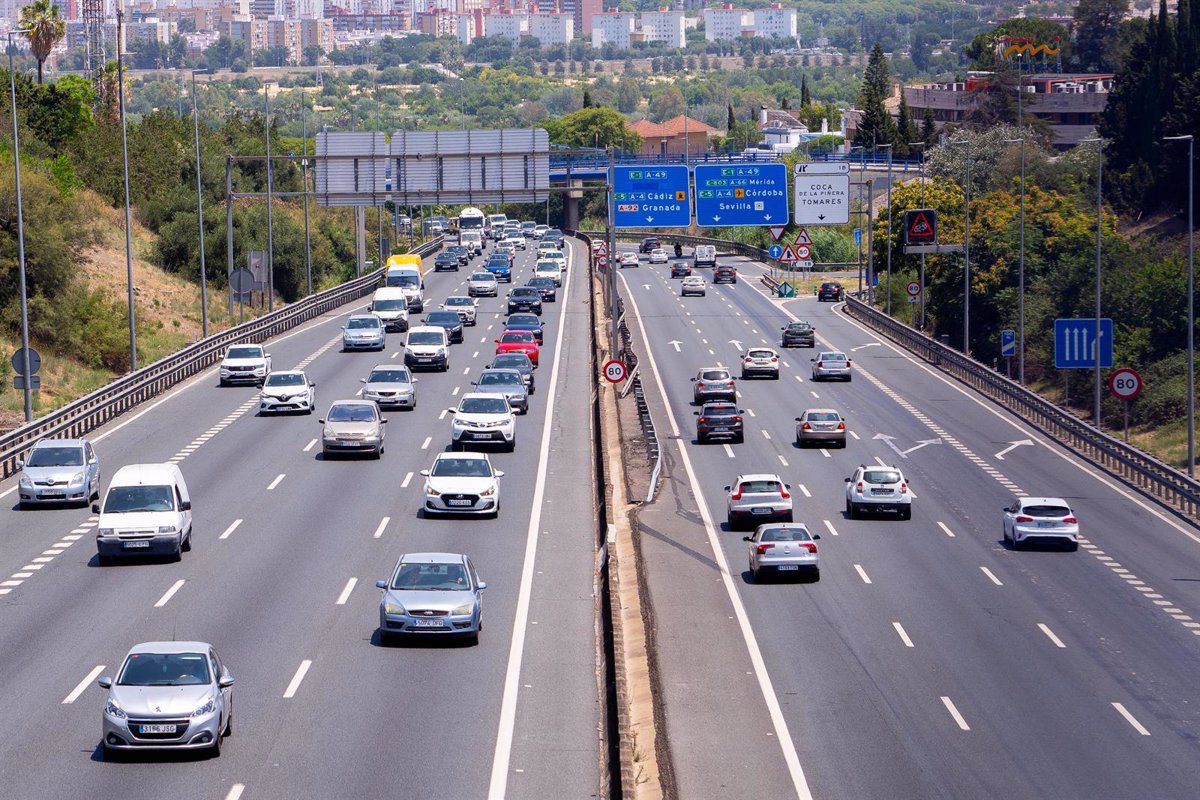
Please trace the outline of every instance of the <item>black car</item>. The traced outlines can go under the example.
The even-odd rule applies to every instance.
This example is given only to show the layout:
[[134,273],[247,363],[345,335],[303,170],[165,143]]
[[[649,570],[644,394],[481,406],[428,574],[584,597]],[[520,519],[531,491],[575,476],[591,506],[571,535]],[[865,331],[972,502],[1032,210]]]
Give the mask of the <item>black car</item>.
[[508,294],[507,307],[507,313],[511,315],[518,311],[532,312],[537,315],[542,314],[542,295],[540,290],[535,287],[527,286],[513,288]]
[[556,302],[557,283],[551,278],[541,277],[536,277],[529,280],[526,285],[529,287],[536,288],[540,293],[543,302]]
[[536,313],[517,313],[509,316],[505,323],[505,332],[514,331],[527,331],[533,334],[539,347],[543,344],[543,324]]
[[459,260],[460,266],[467,266],[470,260],[473,256],[472,252],[466,247],[462,245],[451,245],[445,248],[444,252],[454,254]]
[[443,327],[447,332],[447,336],[450,343],[462,343],[464,339],[464,325],[461,318],[456,311],[444,311],[440,310],[431,312],[426,315],[422,324],[428,326]]
[[696,436],[698,444],[704,444],[716,439],[729,439],[736,443],[744,442],[743,412],[735,404],[719,402],[711,402],[705,404],[700,411],[694,412],[697,416]]
[[815,347],[815,329],[810,323],[802,321],[796,321],[782,328],[781,346],[785,348],[794,347]]
[[498,369],[505,368],[518,370],[522,375],[530,395],[536,392],[534,366],[528,355],[521,353],[504,353],[496,355],[488,369]]
[[690,265],[685,262],[674,262],[671,266],[671,278],[678,278],[687,277],[692,274],[692,269]]
[[434,262],[435,271],[458,271],[460,264],[458,257],[454,254],[443,251],[436,256]]
[[644,237],[639,246],[639,253],[646,254],[660,247],[660,241],[658,237]]
[[819,288],[818,293],[818,298],[819,302],[830,301],[838,302],[844,300],[844,290],[840,283],[834,282],[823,282]]
[[559,229],[553,229],[553,228],[544,232],[541,237],[540,241],[551,241],[560,246],[562,246],[564,239],[564,233]]
[[729,265],[719,265],[714,268],[712,284],[725,283],[737,284],[737,272],[735,268]]

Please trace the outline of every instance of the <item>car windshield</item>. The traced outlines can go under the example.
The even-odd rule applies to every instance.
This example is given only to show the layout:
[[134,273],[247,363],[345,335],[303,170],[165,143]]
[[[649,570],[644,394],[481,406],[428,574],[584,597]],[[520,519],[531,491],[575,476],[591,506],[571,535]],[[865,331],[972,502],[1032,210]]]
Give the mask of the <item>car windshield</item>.
[[513,290],[512,295],[513,297],[522,298],[538,298],[540,295],[536,288],[524,287],[519,287]]
[[748,481],[742,481],[739,486],[741,492],[746,493],[780,493],[780,486],[779,482],[772,480],[750,480]]
[[263,350],[259,347],[251,347],[246,346],[242,347],[231,347],[228,352],[228,358],[237,359],[252,359],[263,358]]
[[295,386],[305,386],[305,377],[300,374],[271,374],[266,381],[266,386],[274,387]]
[[377,311],[387,311],[402,310],[407,308],[407,301],[404,299],[386,299],[382,300],[375,300],[372,305],[372,310]]
[[806,529],[794,527],[781,527],[777,528],[767,528],[763,530],[759,540],[761,542],[803,542],[810,541],[811,537]]
[[451,306],[469,306],[473,304],[470,298],[464,297],[448,297],[444,305]]
[[822,353],[818,359],[822,361],[846,361],[847,359],[846,355],[842,353]]
[[793,323],[788,327],[789,331],[796,332],[806,332],[811,329],[811,324],[804,322],[800,322],[798,323]]
[[392,590],[405,591],[465,591],[471,589],[466,571],[462,564],[431,563],[414,564],[402,563],[398,569],[391,586]]
[[462,401],[458,410],[463,413],[476,414],[505,414],[509,412],[509,408],[505,399],[501,397],[478,397],[476,398],[467,398]]
[[436,478],[492,478],[492,465],[484,458],[440,458],[434,462],[429,474]]
[[1068,516],[1072,513],[1069,508],[1063,506],[1049,505],[1028,505],[1021,508],[1021,513],[1032,517],[1051,518],[1059,518]]
[[79,466],[84,464],[83,448],[76,446],[48,446],[33,449],[29,455],[27,465],[33,467]]
[[732,406],[707,406],[702,413],[705,416],[735,416],[738,412],[736,408]]
[[492,366],[497,368],[501,367],[512,368],[521,368],[530,369],[531,363],[526,355],[522,354],[505,354],[497,357],[493,362]]
[[836,411],[810,411],[804,417],[810,422],[836,422],[842,418],[838,416]]
[[901,478],[900,473],[894,470],[868,470],[863,473],[863,481],[867,483],[879,485],[888,484],[894,484],[900,482]]
[[563,234],[561,230],[557,229],[548,229],[545,234],[546,237],[551,238],[562,238]]
[[473,282],[492,283],[496,282],[495,277],[489,273],[476,273],[471,276],[470,280]]
[[542,253],[542,257],[547,259],[558,260],[564,258],[562,251],[553,250]]
[[540,277],[538,278],[534,278],[530,280],[528,286],[536,288],[549,287],[553,286],[553,280],[548,278]]
[[427,315],[426,320],[426,324],[452,324],[457,325],[461,322],[457,312],[447,311],[443,312],[433,312]]
[[379,327],[379,322],[376,318],[370,317],[353,317],[349,319],[347,326],[350,329],[373,329]]
[[701,373],[701,379],[705,381],[724,381],[730,379],[730,374],[724,370],[708,370]]
[[118,686],[184,686],[205,685],[211,683],[207,656],[201,653],[134,653],[129,656],[122,668],[117,681]]
[[409,373],[406,369],[394,368],[372,370],[368,378],[368,383],[407,383],[411,381]]
[[529,314],[514,314],[509,317],[506,325],[510,327],[523,326],[527,325],[540,326],[540,321],[536,316]]
[[523,379],[518,373],[496,372],[486,372],[480,377],[479,386],[500,386],[504,385],[523,386]]
[[504,333],[501,337],[502,343],[531,343],[535,341],[532,333],[524,331],[513,331]]
[[536,266],[535,271],[558,271],[558,266],[555,262],[549,261],[539,261]]
[[168,511],[174,510],[174,492],[172,487],[163,485],[153,486],[118,486],[110,488],[105,500],[104,513],[126,513]]
[[327,419],[332,422],[371,422],[377,419],[376,409],[374,405],[356,404],[347,404],[343,405],[334,405],[330,410]]
[[409,275],[389,275],[386,281],[386,285],[390,287],[419,287],[420,282],[416,275],[407,274]]
[[408,341],[408,345],[441,345],[444,340],[443,334],[432,331],[418,331],[409,334]]

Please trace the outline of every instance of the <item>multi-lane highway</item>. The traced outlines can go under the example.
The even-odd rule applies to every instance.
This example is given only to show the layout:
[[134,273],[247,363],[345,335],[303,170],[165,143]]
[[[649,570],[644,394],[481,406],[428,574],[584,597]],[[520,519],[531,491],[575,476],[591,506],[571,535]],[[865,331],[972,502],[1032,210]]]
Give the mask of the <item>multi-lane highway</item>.
[[[85,509],[17,510],[13,479],[0,486],[0,674],[0,795],[9,798],[150,797],[196,798],[503,797],[589,797],[601,787],[600,702],[592,593],[595,521],[589,431],[591,386],[585,252],[576,244],[557,303],[545,306],[546,335],[529,415],[519,417],[517,452],[495,454],[504,501],[498,520],[422,518],[422,471],[450,441],[450,407],[491,360],[503,321],[504,297],[480,300],[479,321],[453,349],[448,373],[419,373],[417,409],[387,413],[387,449],[381,460],[323,460],[317,419],[334,399],[353,398],[372,365],[402,362],[403,334],[391,334],[383,353],[340,353],[340,326],[366,299],[267,343],[276,369],[304,368],[317,385],[317,415],[257,417],[255,388],[220,388],[212,370],[92,436],[106,481],[124,464],[169,461],[180,465],[194,500],[194,547],[178,563],[145,560],[99,567],[93,541],[97,518]],[[235,728],[218,760],[179,755],[105,762],[99,744],[104,693],[94,680],[115,672],[133,643],[172,639],[210,641],[234,675]],[[467,553],[485,581],[485,629],[477,647],[422,642],[383,648],[376,632],[380,591],[374,588],[406,550]],[[427,276],[427,310],[451,294],[463,294],[470,269]],[[533,248],[517,255],[514,286],[531,277]]]
[[[623,268],[619,280],[657,427],[664,437],[664,484],[658,501],[638,514],[671,774],[679,797],[956,798],[1195,798],[1200,779],[1200,532],[1066,453],[1029,427],[810,296],[784,302],[765,295],[757,265],[731,258],[742,274],[737,285],[708,287],[707,296],[682,298],[666,267]],[[776,472],[793,487],[797,518],[820,536],[821,582],[751,582],[743,534],[725,529],[725,487],[741,473]],[[817,348],[848,351],[854,363],[851,383],[812,383],[808,349],[783,350],[781,379],[737,382],[746,425],[745,444],[696,444],[690,378],[707,365],[737,368],[742,347],[779,344],[780,327],[799,317],[817,326]],[[1064,496],[1076,511],[1086,540],[1077,552],[1008,549],[1001,540],[1001,510],[1020,494]],[[905,471],[915,496],[912,520],[847,518],[843,481],[858,464],[894,463]],[[836,408],[847,418],[851,434],[845,449],[797,448],[793,418],[810,407]]]

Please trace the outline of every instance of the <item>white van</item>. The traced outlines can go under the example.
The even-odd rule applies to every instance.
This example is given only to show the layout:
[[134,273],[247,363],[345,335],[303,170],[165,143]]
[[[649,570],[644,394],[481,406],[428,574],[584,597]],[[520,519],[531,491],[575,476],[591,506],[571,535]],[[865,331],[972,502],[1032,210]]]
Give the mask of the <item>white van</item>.
[[459,244],[467,248],[469,252],[478,255],[482,253],[484,244],[482,232],[477,229],[472,230],[461,230],[459,233]]
[[704,266],[715,267],[716,263],[716,247],[712,245],[697,245],[694,249],[694,265],[698,268]]
[[99,513],[96,542],[100,564],[108,564],[116,556],[167,554],[178,560],[184,551],[190,551],[192,543],[192,515],[190,494],[178,465],[169,463],[126,465],[114,474],[102,504],[93,505],[93,513]]
[[491,238],[498,241],[504,237],[504,230],[507,219],[506,215],[502,214],[492,214],[487,217],[488,230]]
[[416,326],[409,330],[405,345],[404,364],[411,369],[431,369],[444,372],[448,371],[450,346],[446,329],[439,326]]
[[424,284],[421,269],[414,266],[397,266],[386,269],[385,287],[393,287],[401,289],[408,302],[409,311],[421,312],[424,310],[423,295]]
[[378,316],[384,323],[386,330],[403,332],[408,330],[408,299],[402,287],[390,287],[386,286],[377,289],[372,298],[371,303],[366,310]]

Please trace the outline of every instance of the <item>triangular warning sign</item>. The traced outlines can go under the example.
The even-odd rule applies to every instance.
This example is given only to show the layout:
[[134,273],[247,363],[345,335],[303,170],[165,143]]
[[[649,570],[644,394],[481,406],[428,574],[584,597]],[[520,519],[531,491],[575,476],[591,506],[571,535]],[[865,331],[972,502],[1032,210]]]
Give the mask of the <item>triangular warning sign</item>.
[[806,228],[800,228],[793,242],[794,245],[807,244],[813,244],[808,234]]
[[791,246],[786,246],[779,260],[788,263],[792,263],[798,260],[796,254]]
[[605,242],[599,242],[594,252],[598,255],[603,255],[607,253],[607,247]]
[[774,241],[779,241],[785,230],[786,226],[779,225],[781,226],[770,226],[768,229]]
[[924,212],[917,212],[913,217],[908,232],[909,240],[932,239],[935,231]]

